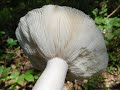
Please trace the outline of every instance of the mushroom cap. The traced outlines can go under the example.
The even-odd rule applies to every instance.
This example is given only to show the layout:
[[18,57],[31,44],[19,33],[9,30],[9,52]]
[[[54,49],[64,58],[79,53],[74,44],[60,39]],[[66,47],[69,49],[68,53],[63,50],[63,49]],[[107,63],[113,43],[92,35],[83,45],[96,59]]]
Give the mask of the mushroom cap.
[[68,65],[69,72],[70,72],[72,76],[79,78],[80,77],[88,77],[94,74],[104,70],[107,66],[108,62],[108,57],[104,41],[104,39],[101,33],[96,26],[94,21],[87,15],[81,11],[74,8],[64,6],[50,5],[46,5],[41,8],[35,9],[31,11],[28,12],[25,16],[21,18],[18,26],[16,30],[16,35],[18,40],[24,51],[29,58],[33,66],[37,69],[44,69],[47,62],[49,60],[55,57],[58,57],[66,61]]

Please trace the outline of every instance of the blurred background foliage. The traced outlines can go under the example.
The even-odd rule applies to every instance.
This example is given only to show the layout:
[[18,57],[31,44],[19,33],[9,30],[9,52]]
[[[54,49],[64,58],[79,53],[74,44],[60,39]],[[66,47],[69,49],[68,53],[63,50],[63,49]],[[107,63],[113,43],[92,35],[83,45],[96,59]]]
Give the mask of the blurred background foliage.
[[[5,90],[17,90],[16,87],[17,85],[21,85],[19,86],[19,90],[21,90],[25,88],[27,88],[27,86],[32,87],[31,84],[32,82],[32,86],[34,84],[40,74],[41,73],[38,73],[33,69],[28,68],[30,63],[26,64],[27,62],[26,57],[21,50],[15,36],[15,31],[19,21],[20,17],[24,16],[28,11],[36,8],[40,8],[44,5],[51,4],[55,4],[63,6],[69,6],[81,10],[87,14],[94,19],[98,27],[104,35],[109,55],[109,65],[107,69],[107,72],[118,71],[120,70],[120,0],[0,0],[0,89]],[[90,85],[92,84],[90,82],[87,86],[86,84],[85,87]],[[26,66],[26,65],[28,66],[27,68]],[[97,85],[94,83],[93,83],[93,84]]]

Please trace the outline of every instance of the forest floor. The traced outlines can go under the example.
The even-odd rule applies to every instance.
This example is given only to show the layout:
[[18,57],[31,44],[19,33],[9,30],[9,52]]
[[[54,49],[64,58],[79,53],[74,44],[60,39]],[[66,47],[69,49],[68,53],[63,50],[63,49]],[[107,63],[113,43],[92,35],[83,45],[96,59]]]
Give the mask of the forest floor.
[[120,90],[120,71],[114,71],[111,73],[105,72],[101,74],[103,78],[102,82],[100,83],[98,79],[99,84],[98,82],[97,85],[92,87],[90,86],[83,86],[88,83],[89,83],[89,80],[83,80],[79,81],[75,80],[74,82],[66,81],[65,86],[64,84],[64,89],[62,90]]
[[[75,81],[70,81],[66,80],[64,87],[64,89],[62,90],[120,90],[120,70],[113,70],[115,71],[107,72],[107,71],[102,73],[98,76],[92,78],[88,80],[85,79],[80,81],[74,80]],[[16,49],[18,50],[7,51],[8,54],[8,52],[11,53],[16,53],[16,56],[10,61],[6,63],[5,61],[3,62],[5,66],[5,62],[7,67],[8,66],[20,71],[21,74],[25,73],[26,71],[31,69],[33,68],[30,62],[27,57],[23,54],[23,51],[19,49],[20,50]],[[14,90],[32,90],[32,88],[35,82],[29,82],[29,83],[26,81],[25,81],[21,84],[23,85],[16,85],[16,89]],[[3,81],[5,82],[0,85],[0,90],[8,90],[10,89],[3,88],[3,84],[5,88],[7,82],[7,84],[12,84],[13,81],[11,80],[7,81]],[[17,73],[13,70],[10,70],[10,73]],[[0,63],[2,63],[1,60]]]

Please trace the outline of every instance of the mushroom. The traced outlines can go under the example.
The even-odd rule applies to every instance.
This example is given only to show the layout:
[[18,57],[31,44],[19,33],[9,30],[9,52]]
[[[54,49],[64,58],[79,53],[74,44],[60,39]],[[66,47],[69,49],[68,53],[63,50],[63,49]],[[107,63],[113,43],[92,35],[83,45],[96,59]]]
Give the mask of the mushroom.
[[69,7],[65,6],[50,5],[46,5],[41,8],[35,9],[31,11],[28,12],[25,16],[21,18],[18,26],[16,30],[16,35],[19,42],[24,51],[30,60],[34,68],[41,70],[44,70],[42,74],[38,80],[33,88],[33,90],[62,90],[66,76],[66,75],[68,71],[68,76],[72,79],[76,79],[85,78],[89,77],[97,73],[105,70],[107,66],[108,62],[108,57],[104,41],[104,39],[101,33],[96,26],[94,21],[87,15],[81,11],[74,8]]

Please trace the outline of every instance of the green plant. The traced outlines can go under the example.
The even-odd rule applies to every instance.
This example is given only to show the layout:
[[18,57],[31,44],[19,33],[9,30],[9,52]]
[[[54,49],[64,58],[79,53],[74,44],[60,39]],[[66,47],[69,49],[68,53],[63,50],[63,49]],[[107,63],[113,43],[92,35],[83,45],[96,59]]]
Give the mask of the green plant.
[[4,88],[7,87],[11,90],[15,90],[15,88],[18,84],[19,85],[23,86],[24,84],[23,83],[25,82],[30,83],[28,82],[33,82],[38,79],[39,75],[40,74],[38,74],[32,69],[29,70],[24,73],[19,73],[21,72],[17,70],[17,69],[9,67],[5,68],[4,66],[0,66],[0,84],[3,84],[4,82],[5,86]]
[[[95,18],[95,21],[98,26],[98,27],[101,31],[103,34],[105,38],[105,40],[107,47],[109,55],[109,65],[110,69],[109,71],[113,70],[111,68],[111,67],[119,69],[120,67],[120,57],[119,52],[120,54],[119,48],[120,42],[118,42],[120,39],[120,18],[116,17],[111,17],[115,12],[111,14],[108,15],[108,2],[109,1],[105,0],[102,2],[101,9],[96,8],[93,10],[93,14]],[[120,5],[116,8],[116,9],[120,8]]]
[[8,47],[11,48],[16,45],[17,45],[17,40],[15,40],[12,38],[8,38],[7,41]]
[[10,70],[12,69],[10,67],[6,68],[4,66],[0,66],[0,84],[1,82],[6,80]]

